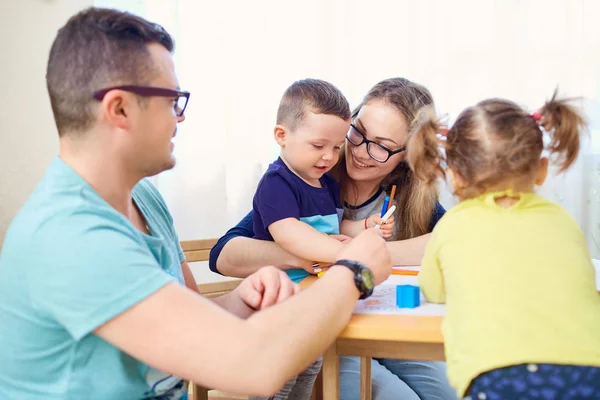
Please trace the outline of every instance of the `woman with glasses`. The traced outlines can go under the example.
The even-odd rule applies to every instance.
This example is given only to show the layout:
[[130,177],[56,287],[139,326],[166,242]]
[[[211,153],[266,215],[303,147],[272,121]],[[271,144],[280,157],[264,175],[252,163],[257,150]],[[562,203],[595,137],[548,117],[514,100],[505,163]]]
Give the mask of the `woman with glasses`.
[[[332,172],[340,184],[346,220],[354,221],[351,228],[357,233],[365,228],[365,218],[381,211],[385,198],[394,184],[397,188],[394,198],[390,200],[396,207],[394,232],[387,245],[395,265],[419,265],[430,233],[445,211],[438,202],[437,188],[428,187],[416,179],[405,160],[405,146],[408,140],[410,126],[416,113],[421,107],[433,104],[432,96],[425,87],[403,78],[392,78],[377,83],[367,94],[352,116],[352,123],[346,138],[346,145],[338,163]],[[210,268],[215,272],[230,276],[245,277],[265,265],[276,265],[282,269],[303,268],[310,272],[314,264],[309,260],[300,260],[281,249],[274,243],[253,239],[252,215],[248,214],[237,226],[229,230],[217,243],[210,253]],[[372,372],[372,387],[374,400],[400,399],[405,400],[456,399],[456,395],[447,382],[444,363],[383,359],[373,359]],[[340,357],[340,396],[341,400],[358,399],[360,395],[360,363],[358,357]]]
[[385,197],[390,194],[392,185],[397,185],[394,198],[389,201],[396,205],[394,233],[388,246],[394,265],[418,265],[423,255],[424,247],[429,237],[429,233],[445,211],[438,201],[438,193],[436,187],[428,188],[414,176],[405,160],[405,145],[408,139],[410,125],[416,113],[421,107],[433,104],[433,99],[427,88],[403,78],[391,78],[378,83],[367,94],[361,103],[353,112],[351,126],[346,138],[345,150],[332,173],[340,184],[345,210],[344,218],[357,221],[353,228],[360,230],[365,228],[359,222],[382,209]]

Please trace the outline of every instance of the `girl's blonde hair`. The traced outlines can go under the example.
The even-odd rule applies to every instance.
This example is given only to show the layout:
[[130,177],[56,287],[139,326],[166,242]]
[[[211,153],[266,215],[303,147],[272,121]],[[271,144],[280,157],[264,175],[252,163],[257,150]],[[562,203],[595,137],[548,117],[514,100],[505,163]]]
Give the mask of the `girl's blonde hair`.
[[[407,159],[416,176],[428,185],[433,185],[438,178],[444,176],[444,162],[460,179],[462,184],[460,188],[455,188],[457,194],[461,199],[472,198],[484,193],[490,188],[499,186],[506,182],[533,182],[544,146],[542,129],[548,131],[551,136],[551,141],[547,149],[551,155],[552,161],[560,167],[559,172],[563,172],[576,160],[580,145],[580,132],[586,128],[585,120],[578,110],[570,104],[573,99],[557,99],[556,90],[552,97],[537,113],[531,114],[512,102],[504,99],[488,99],[464,110],[450,129],[445,131],[432,109],[423,109],[414,121],[407,147]],[[439,136],[440,132],[446,136],[445,141]]]
[[[393,240],[400,240],[420,236],[430,232],[432,218],[438,198],[437,188],[425,184],[416,178],[406,162],[402,161],[381,183],[381,189],[386,190],[393,185],[397,185],[395,200],[397,207],[395,218],[395,228],[396,234]],[[412,123],[419,109],[425,106],[433,106],[433,99],[429,91],[423,86],[404,78],[390,78],[377,83],[367,94],[352,115],[353,119],[358,114],[362,106],[370,101],[379,99],[394,108],[403,115],[408,126]],[[358,192],[346,169],[345,152],[342,150],[339,162],[332,172],[340,184],[342,196],[344,201],[356,204],[358,197]]]

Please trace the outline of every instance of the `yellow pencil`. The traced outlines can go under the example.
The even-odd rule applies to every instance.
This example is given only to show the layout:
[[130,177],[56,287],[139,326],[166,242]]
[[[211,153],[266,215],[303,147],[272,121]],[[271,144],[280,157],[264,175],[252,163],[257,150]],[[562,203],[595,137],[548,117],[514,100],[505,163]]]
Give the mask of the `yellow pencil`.
[[419,273],[419,271],[411,270],[405,270],[397,269],[393,269],[391,274],[394,275],[402,275],[417,276]]

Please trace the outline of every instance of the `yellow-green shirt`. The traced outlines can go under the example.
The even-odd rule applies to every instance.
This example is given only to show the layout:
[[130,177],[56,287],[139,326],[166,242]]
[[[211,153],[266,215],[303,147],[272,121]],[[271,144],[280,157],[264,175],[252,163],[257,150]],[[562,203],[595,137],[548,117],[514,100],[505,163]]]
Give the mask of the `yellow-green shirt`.
[[464,396],[471,381],[483,372],[511,365],[527,363],[548,363],[600,366],[600,296],[596,290],[594,269],[584,236],[574,219],[560,206],[532,193],[521,193],[518,202],[509,208],[503,208],[495,203],[495,198],[511,192],[487,193],[477,198],[464,201],[446,213],[435,228],[425,253],[419,278],[421,288],[428,301],[447,304],[446,315],[442,327],[449,380],[460,396]]

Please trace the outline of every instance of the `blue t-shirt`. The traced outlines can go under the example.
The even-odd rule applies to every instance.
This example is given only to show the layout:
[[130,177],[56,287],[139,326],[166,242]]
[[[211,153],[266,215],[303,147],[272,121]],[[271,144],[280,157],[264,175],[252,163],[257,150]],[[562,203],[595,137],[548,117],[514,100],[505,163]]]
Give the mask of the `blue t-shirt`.
[[[271,224],[287,218],[294,218],[306,223],[322,233],[333,235],[338,234],[343,211],[340,201],[340,191],[339,186],[333,177],[325,173],[319,180],[322,187],[318,188],[308,184],[289,169],[282,159],[278,158],[275,162],[271,164],[259,182],[253,201],[253,223],[254,237],[258,239],[274,241],[268,229]],[[298,282],[309,275],[304,269],[291,269],[286,271],[293,281]]]
[[68,400],[91,399],[185,399],[185,386],[183,380],[150,368],[92,333],[95,329],[172,281],[184,283],[181,266],[184,257],[167,208],[158,191],[147,181],[143,180],[133,189],[133,198],[146,220],[152,236],[142,233],[100,197],[94,189],[63,161],[56,157],[33,193],[14,219],[8,230],[0,258],[0,399],[55,399]]

